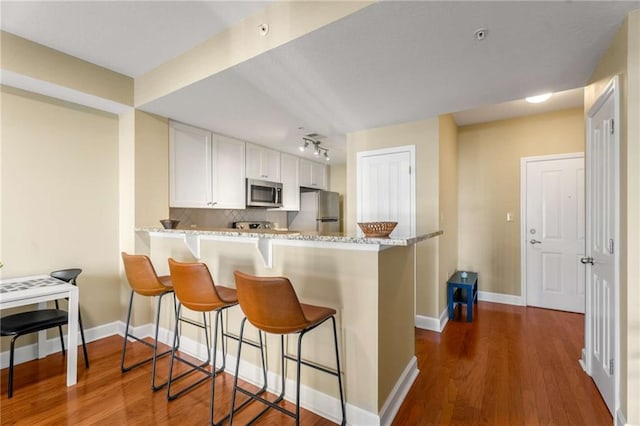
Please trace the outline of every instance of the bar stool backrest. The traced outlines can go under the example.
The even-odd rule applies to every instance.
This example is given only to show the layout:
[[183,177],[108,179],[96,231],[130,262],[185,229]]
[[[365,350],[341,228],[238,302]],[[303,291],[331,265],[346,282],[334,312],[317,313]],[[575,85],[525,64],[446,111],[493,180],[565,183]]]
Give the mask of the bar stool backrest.
[[214,281],[206,264],[202,263],[189,263],[179,262],[169,257],[168,262],[175,293],[182,305],[192,310],[204,312],[212,311],[229,304],[221,299],[216,289]]
[[133,290],[140,295],[149,296],[156,296],[172,289],[161,282],[149,258],[145,255],[136,254],[132,255],[122,252],[121,254],[123,261],[128,282]]
[[259,277],[235,271],[234,275],[239,303],[244,314],[251,324],[264,331],[279,334],[296,333],[306,328],[310,323],[305,317],[298,298],[290,281],[285,277]]

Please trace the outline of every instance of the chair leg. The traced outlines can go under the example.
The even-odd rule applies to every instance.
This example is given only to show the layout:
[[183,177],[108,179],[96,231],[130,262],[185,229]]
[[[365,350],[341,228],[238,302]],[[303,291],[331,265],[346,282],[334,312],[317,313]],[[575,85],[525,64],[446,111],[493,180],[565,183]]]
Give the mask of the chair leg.
[[168,382],[166,382],[160,385],[156,385],[155,381],[156,377],[156,370],[158,350],[158,345],[159,323],[160,319],[162,296],[168,293],[164,293],[158,297],[156,317],[155,320],[155,331],[153,349],[152,363],[151,386],[152,390],[156,391],[166,386]]
[[124,364],[125,362],[126,348],[129,335],[129,330],[131,315],[133,300],[134,295],[134,291],[132,289],[130,296],[129,304],[126,323],[125,329],[123,346],[121,360],[121,372],[125,372],[129,370],[129,368],[125,368]]
[[[159,325],[158,321],[159,317],[159,308],[156,317],[156,321],[155,340],[153,344],[146,341],[130,333],[129,329],[130,325],[134,291],[132,290],[130,298],[124,337],[121,361],[121,371],[124,373],[149,362],[153,362],[153,374],[151,379],[152,385],[152,389],[157,390],[165,386],[167,384],[165,383],[159,386],[155,386],[155,367],[156,359],[171,353],[171,349],[168,350],[161,353],[157,353],[157,345],[158,329]],[[129,366],[125,366],[126,352],[127,344],[129,337],[148,347],[153,350],[153,355],[134,364]],[[161,298],[170,292],[167,292],[159,295],[158,306],[161,306]]]
[[331,316],[332,321],[336,359],[336,369],[338,380],[340,399],[341,408],[342,414],[342,421],[341,425],[346,425],[346,410],[342,383],[340,363],[339,356],[338,344],[337,333],[336,321],[334,316]]
[[[211,353],[211,340],[208,333],[209,325],[206,318],[206,312],[203,312],[203,323],[199,324],[187,319],[180,319],[180,314],[182,306],[179,303],[176,313],[176,323],[173,348],[171,350],[172,355],[167,386],[167,399],[170,401],[174,400],[198,386],[210,378],[212,373],[206,369],[210,363],[212,358]],[[186,359],[180,358],[176,353],[179,346],[180,332],[180,322],[183,321],[204,329],[205,337],[207,344],[207,359],[200,364],[196,364]],[[174,382],[193,373],[198,370],[206,375],[202,378],[173,394],[171,392],[171,387]],[[185,363],[192,368],[173,377],[173,366],[176,360]]]
[[[216,366],[217,351],[218,325],[222,327],[221,314],[222,310],[217,310],[215,314],[214,326],[213,347],[213,357],[211,371],[211,381],[210,404],[210,408],[209,425],[215,425],[214,421],[215,389],[215,377],[217,373]],[[224,334],[221,335],[223,342],[223,353],[224,351]],[[223,355],[223,366],[220,371],[224,371],[224,352]]]
[[83,349],[85,364],[85,368],[89,369],[89,360],[88,355],[85,338],[84,334],[82,321],[80,311],[78,313],[78,318]]
[[64,337],[62,329],[62,326],[58,326],[60,342],[61,342],[61,348],[63,356],[67,355],[66,354],[65,346],[64,341]]
[[10,344],[10,358],[8,378],[8,398],[12,398],[13,394],[13,384],[14,362],[14,358],[15,340],[20,336],[18,335],[12,337]]
[[229,418],[229,426],[232,426],[235,409],[235,403],[236,395],[238,388],[238,381],[239,369],[244,330],[245,325],[246,321],[246,317],[244,317],[241,322],[239,337],[235,371],[233,387],[231,403],[231,408]]
[[304,334],[304,331],[299,334],[298,339],[297,355],[296,364],[297,373],[296,378],[297,379],[296,386],[296,401],[295,422],[296,426],[300,425],[299,424],[300,414],[300,399],[301,377],[301,346],[302,338]]

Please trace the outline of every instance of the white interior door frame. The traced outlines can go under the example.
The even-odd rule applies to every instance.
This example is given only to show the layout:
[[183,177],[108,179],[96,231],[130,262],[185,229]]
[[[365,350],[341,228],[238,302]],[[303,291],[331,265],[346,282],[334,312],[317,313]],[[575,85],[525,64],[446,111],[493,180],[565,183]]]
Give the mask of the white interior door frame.
[[[592,136],[593,117],[607,101],[613,97],[614,105],[614,140],[614,162],[618,166],[616,170],[620,170],[620,96],[619,76],[614,76],[587,113],[586,124],[586,158],[590,159],[593,141]],[[620,287],[620,247],[614,252],[615,273],[614,286],[614,307],[615,311],[614,320],[614,392],[615,410],[613,414],[614,418],[614,424],[617,424],[620,407]],[[586,373],[591,376],[592,372],[591,354],[593,343],[591,338],[592,332],[592,317],[594,313],[590,310],[592,296],[590,285],[586,285],[585,334],[585,348],[583,352],[583,359],[579,360]],[[614,240],[620,244],[620,176],[618,172],[614,176],[614,192],[615,214]],[[586,214],[586,232],[585,239],[586,251],[585,256],[590,256],[591,231],[590,226],[590,213],[588,208]],[[591,175],[586,168],[585,202],[588,207],[591,201],[591,195],[589,189],[591,185]],[[584,166],[589,167],[587,162]]]
[[520,174],[520,207],[521,235],[520,239],[521,261],[521,300],[523,306],[527,306],[527,260],[526,256],[527,244],[527,205],[526,205],[528,186],[527,185],[527,164],[535,162],[578,158],[583,159],[585,153],[577,152],[578,153],[557,154],[551,155],[524,157],[521,158]]

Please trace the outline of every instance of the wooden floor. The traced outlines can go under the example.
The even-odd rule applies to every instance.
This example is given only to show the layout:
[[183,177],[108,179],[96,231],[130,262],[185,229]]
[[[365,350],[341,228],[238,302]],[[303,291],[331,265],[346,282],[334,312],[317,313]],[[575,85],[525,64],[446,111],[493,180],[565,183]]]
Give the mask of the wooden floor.
[[[590,378],[583,373],[577,362],[583,343],[584,316],[569,313],[480,302],[472,323],[450,321],[442,334],[420,330],[416,330],[416,349],[420,373],[395,419],[393,425],[612,425],[612,419]],[[202,386],[175,401],[167,402],[164,392],[150,392],[150,365],[121,375],[119,368],[122,337],[115,336],[88,344],[92,368],[85,370],[80,351],[78,364],[79,384],[69,389],[65,387],[65,361],[60,354],[16,366],[13,399],[7,399],[7,369],[1,371],[0,424],[52,424],[202,425],[208,422],[209,386]],[[227,410],[233,378],[226,375],[216,379],[216,410]],[[256,424],[269,425],[293,424],[291,419],[272,410]],[[331,425],[329,421],[303,410],[301,423],[305,425]],[[238,418],[237,424],[244,424],[258,408],[250,407]],[[166,361],[161,361],[160,371],[167,367]]]

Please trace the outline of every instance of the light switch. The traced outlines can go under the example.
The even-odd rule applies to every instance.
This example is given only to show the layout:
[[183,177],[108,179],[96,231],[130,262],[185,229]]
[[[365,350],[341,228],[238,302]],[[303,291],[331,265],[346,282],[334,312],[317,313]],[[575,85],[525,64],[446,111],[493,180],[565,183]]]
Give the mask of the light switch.
[[507,212],[506,218],[507,222],[513,222],[513,214],[511,212]]

